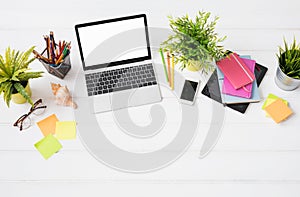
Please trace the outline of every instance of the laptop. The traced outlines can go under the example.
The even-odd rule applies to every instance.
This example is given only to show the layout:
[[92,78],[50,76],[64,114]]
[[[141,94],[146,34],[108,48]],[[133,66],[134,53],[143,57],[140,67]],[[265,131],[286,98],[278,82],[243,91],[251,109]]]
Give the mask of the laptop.
[[81,24],[75,25],[75,29],[82,63],[84,72],[88,98],[91,105],[92,112],[96,113],[157,102],[161,100],[161,95],[152,61],[147,23],[146,14],[135,15],[123,17]]

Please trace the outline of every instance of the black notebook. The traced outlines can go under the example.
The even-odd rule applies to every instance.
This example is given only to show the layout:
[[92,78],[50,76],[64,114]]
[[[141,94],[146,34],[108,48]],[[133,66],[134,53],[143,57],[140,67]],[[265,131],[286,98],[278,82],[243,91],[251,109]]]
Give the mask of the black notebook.
[[[208,81],[204,88],[203,87],[202,94],[220,103],[222,103],[222,100],[219,85],[218,80],[217,71],[215,70]],[[256,64],[254,73],[257,81],[257,85],[260,86],[261,82],[265,75],[268,69],[268,68],[265,67],[257,63]],[[240,104],[227,104],[226,106],[232,109],[244,114],[248,107],[250,103],[242,103]]]

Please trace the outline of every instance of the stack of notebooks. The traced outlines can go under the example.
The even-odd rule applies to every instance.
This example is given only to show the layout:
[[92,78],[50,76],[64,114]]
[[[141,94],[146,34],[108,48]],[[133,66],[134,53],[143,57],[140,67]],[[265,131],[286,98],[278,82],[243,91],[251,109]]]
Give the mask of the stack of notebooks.
[[227,57],[217,62],[217,67],[215,71],[211,76],[206,85],[202,91],[202,95],[203,94],[239,112],[244,113],[248,107],[249,103],[256,102],[260,101],[259,89],[258,88],[268,69],[265,67],[259,64],[254,60],[252,60],[247,56],[240,56],[235,53],[230,53]]

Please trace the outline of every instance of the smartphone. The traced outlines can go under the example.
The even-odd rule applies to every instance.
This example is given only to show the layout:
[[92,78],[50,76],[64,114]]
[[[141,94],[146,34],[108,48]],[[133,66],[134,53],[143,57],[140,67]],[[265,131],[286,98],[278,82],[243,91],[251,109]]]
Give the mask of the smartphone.
[[180,96],[180,98],[181,102],[186,104],[193,105],[195,98],[197,94],[200,82],[201,81],[197,81],[189,79],[185,79],[182,90]]

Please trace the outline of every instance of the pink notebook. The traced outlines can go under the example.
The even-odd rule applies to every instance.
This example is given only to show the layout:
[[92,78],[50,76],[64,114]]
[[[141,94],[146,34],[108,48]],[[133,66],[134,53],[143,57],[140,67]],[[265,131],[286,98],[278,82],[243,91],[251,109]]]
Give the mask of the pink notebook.
[[245,64],[239,56],[235,53],[231,53],[229,56],[217,62],[217,65],[224,75],[233,86],[236,90],[254,81],[255,77],[253,73]]
[[[246,98],[251,98],[252,94],[252,89],[253,83],[251,83],[241,88],[237,89],[234,88],[227,78],[227,77],[224,76],[224,79],[222,89],[222,93],[230,95],[235,96]],[[253,73],[254,73],[255,65],[256,62],[253,60],[241,58],[242,60],[245,64],[251,71]]]

